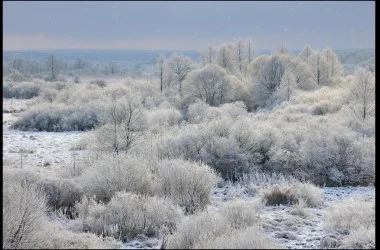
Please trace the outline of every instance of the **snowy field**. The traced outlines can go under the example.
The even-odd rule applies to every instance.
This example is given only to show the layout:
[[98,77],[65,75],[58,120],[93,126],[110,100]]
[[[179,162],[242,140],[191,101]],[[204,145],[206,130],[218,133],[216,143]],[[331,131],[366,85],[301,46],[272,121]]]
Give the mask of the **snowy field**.
[[[86,161],[86,151],[73,151],[73,146],[84,136],[86,132],[26,132],[13,130],[9,128],[11,124],[34,100],[15,100],[3,99],[3,156],[5,168],[22,168],[38,172],[51,177],[57,177],[74,166],[74,160],[77,168]],[[323,216],[327,207],[331,204],[342,199],[355,196],[364,199],[368,199],[375,194],[375,187],[323,187],[325,203],[321,208],[305,208],[308,214],[304,217],[291,213],[292,206],[264,206],[261,212],[260,221],[267,235],[282,247],[291,249],[298,248],[308,249],[312,248],[319,249],[321,238],[328,234],[323,227]],[[212,192],[212,203],[208,207],[209,212],[218,211],[223,204],[234,199],[242,199],[249,201],[255,198],[247,193],[242,186],[225,185],[227,186],[214,188]],[[139,235],[122,244],[123,249],[160,249],[163,239],[149,238],[143,235]],[[56,218],[61,225],[70,228],[68,219]],[[4,113],[8,110],[12,110],[12,113]]]

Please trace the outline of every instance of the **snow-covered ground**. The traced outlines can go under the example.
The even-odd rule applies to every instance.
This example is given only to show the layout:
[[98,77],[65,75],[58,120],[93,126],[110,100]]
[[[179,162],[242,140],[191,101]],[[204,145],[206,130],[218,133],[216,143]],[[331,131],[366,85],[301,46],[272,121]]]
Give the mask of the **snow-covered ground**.
[[[326,187],[322,188],[324,195],[324,205],[320,208],[304,208],[308,216],[301,216],[291,213],[293,208],[290,206],[265,206],[261,212],[260,218],[263,227],[267,234],[272,237],[274,241],[285,248],[292,249],[318,249],[320,244],[321,238],[329,233],[323,229],[323,216],[327,207],[334,202],[350,197],[356,197],[364,199],[374,198],[375,192],[375,188],[371,186],[369,187]],[[214,188],[213,193],[212,204],[208,207],[209,211],[217,211],[222,204],[237,198],[243,199],[248,201],[256,198],[244,192],[244,189],[240,186],[233,186],[229,185],[221,188]]]
[[[22,168],[46,174],[56,175],[58,170],[66,169],[74,166],[74,159],[77,168],[84,160],[85,151],[77,151],[71,149],[85,133],[83,132],[62,132],[58,133],[50,132],[43,132],[21,131],[10,129],[11,123],[15,121],[21,113],[16,112],[14,113],[3,113],[3,165],[13,168]],[[13,105],[15,110],[20,111],[21,106],[26,109],[31,100],[15,100],[3,99],[3,111]]]
[[[85,151],[76,151],[72,150],[73,146],[87,133],[83,132],[28,132],[12,130],[8,127],[33,100],[15,100],[3,99],[3,165],[12,168],[21,168],[21,162],[23,168],[42,173],[50,176],[54,176],[58,175],[59,170],[73,168],[75,158],[76,163],[76,167],[84,162],[86,156]],[[323,227],[323,217],[326,207],[334,202],[348,197],[357,196],[366,200],[375,194],[375,187],[325,187],[323,189],[325,196],[325,204],[320,208],[305,208],[307,212],[307,216],[302,217],[299,215],[291,214],[292,207],[286,206],[268,206],[264,207],[261,213],[261,222],[264,229],[269,236],[276,242],[285,248],[319,248],[321,238],[327,234]],[[251,200],[256,198],[246,192],[242,186],[235,186],[227,185],[223,187],[214,188],[212,192],[212,202],[207,209],[210,211],[218,211],[221,205],[231,200],[238,198],[246,200]],[[122,244],[122,249],[159,249],[162,244],[162,239],[153,238],[149,238],[142,235],[138,235],[133,239]],[[68,225],[68,223],[58,220],[56,221],[63,225]],[[13,113],[4,113],[4,110],[14,110]]]

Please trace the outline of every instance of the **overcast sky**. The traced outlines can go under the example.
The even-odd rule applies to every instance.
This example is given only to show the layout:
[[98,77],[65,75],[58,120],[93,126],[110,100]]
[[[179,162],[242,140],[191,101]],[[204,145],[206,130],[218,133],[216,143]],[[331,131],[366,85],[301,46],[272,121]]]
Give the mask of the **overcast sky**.
[[314,49],[329,47],[336,49],[359,48],[375,48],[375,1],[361,2],[298,2],[288,1],[278,2],[128,2],[11,2],[4,1],[3,6],[3,50],[24,49],[60,49],[64,48],[101,49],[149,49],[198,50],[208,44],[218,44],[238,38],[251,38],[259,49],[274,49],[282,44],[290,49],[300,49],[308,42]]

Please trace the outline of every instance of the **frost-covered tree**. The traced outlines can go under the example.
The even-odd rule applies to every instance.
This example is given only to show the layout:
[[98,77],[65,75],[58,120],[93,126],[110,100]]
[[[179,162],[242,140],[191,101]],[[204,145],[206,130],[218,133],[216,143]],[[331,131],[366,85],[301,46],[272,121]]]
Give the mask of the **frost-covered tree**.
[[330,83],[333,83],[340,79],[339,78],[341,75],[342,77],[342,66],[335,53],[329,48],[327,49],[325,49],[322,53],[326,61],[328,73],[327,72]]
[[191,58],[179,53],[176,53],[171,56],[168,60],[168,68],[170,73],[174,78],[175,82],[179,85],[179,92],[182,97],[182,84],[186,77],[188,73],[192,70],[193,66],[193,62]]
[[278,48],[276,52],[276,54],[280,55],[289,54],[290,54],[290,52],[283,44],[279,47]]
[[203,66],[207,65],[205,64],[210,64],[214,63],[216,58],[217,50],[214,46],[210,45],[209,45],[203,49],[201,53],[201,58]]
[[10,68],[11,69],[16,70],[20,72],[22,72],[24,68],[23,65],[24,67],[24,61],[23,59],[16,56],[14,56],[9,60]]
[[247,48],[247,54],[248,66],[252,62],[256,54],[256,50],[255,50],[253,42],[250,40],[248,40],[246,44]]
[[117,155],[121,152],[128,153],[134,144],[139,135],[139,132],[142,128],[143,121],[142,118],[143,114],[140,102],[135,98],[130,95],[120,99],[113,98],[108,104],[102,118],[104,126],[98,130],[97,138],[102,147],[111,148]]
[[52,80],[56,80],[59,73],[60,67],[58,59],[54,54],[50,54],[47,58],[46,64],[49,72],[49,78]]
[[369,117],[375,113],[375,77],[373,73],[363,68],[358,68],[355,73],[355,77],[351,91],[352,98],[351,102],[349,106],[357,118],[364,121]]
[[278,86],[280,85],[281,81],[281,79],[285,71],[285,68],[279,56],[275,55],[277,56],[272,56],[268,62],[264,65],[262,69],[261,69],[257,79],[257,82],[263,86],[269,93],[273,93]]
[[248,68],[249,74],[251,77],[251,79],[256,79],[258,76],[260,72],[260,71],[265,64],[270,60],[270,56],[266,55],[261,55],[257,57],[251,62],[251,63]]
[[73,68],[76,69],[78,69],[83,70],[89,67],[90,66],[88,62],[80,58],[78,59],[74,62]]
[[219,50],[217,56],[217,64],[225,69],[228,73],[232,73],[235,71],[234,67],[233,58],[234,58],[233,54],[233,50],[230,45],[223,45]]
[[310,68],[308,64],[300,58],[289,54],[282,54],[280,57],[281,61],[282,61],[284,66],[294,77],[295,82],[299,88],[307,90],[309,90],[313,88],[312,79],[312,73]]
[[163,89],[164,80],[165,70],[165,59],[164,55],[160,54],[156,59],[155,70],[155,72],[159,79],[160,86],[160,90],[162,93]]
[[213,64],[209,64],[201,69],[197,69],[191,72],[188,77],[184,84],[184,88],[186,89],[186,96],[190,98],[198,98],[208,104],[212,106],[216,106],[223,103],[228,100],[228,97],[230,89],[229,80],[226,72],[222,67]]
[[315,52],[309,44],[306,44],[301,52],[299,53],[298,57],[302,58],[304,61],[308,62],[312,57]]
[[312,57],[311,61],[311,65],[313,74],[313,82],[319,86],[323,85],[327,85],[329,82],[329,76],[328,65],[325,57],[323,56],[319,53],[315,53]]
[[239,70],[239,72],[242,72],[243,68],[243,61],[245,56],[243,42],[241,39],[238,39],[235,44],[235,55],[237,67]]
[[111,62],[107,65],[106,70],[106,74],[110,74],[113,75],[118,73],[120,69],[118,68],[120,68],[118,64],[114,62]]
[[292,94],[296,86],[296,83],[295,78],[291,71],[286,69],[281,79],[280,86],[278,90],[278,93],[284,100],[289,101]]

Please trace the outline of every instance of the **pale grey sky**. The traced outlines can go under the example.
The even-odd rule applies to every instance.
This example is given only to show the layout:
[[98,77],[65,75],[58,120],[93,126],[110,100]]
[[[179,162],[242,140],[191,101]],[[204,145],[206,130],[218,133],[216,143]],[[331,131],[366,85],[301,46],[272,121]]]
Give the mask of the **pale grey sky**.
[[3,1],[3,50],[24,49],[56,49],[71,48],[94,49],[149,49],[198,50],[209,43],[218,44],[231,41],[237,37],[251,38],[258,49],[273,49],[283,44],[290,49],[301,49],[307,42],[315,48],[330,47],[334,49],[359,48],[375,48],[375,1],[359,2],[326,1],[320,2],[277,1],[271,2],[170,2],[64,2],[17,2]]

